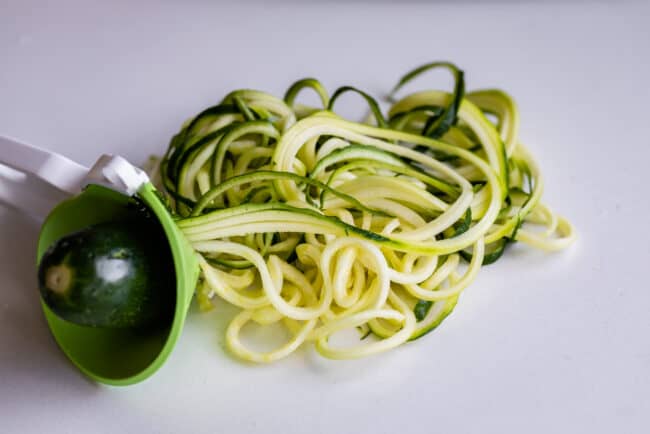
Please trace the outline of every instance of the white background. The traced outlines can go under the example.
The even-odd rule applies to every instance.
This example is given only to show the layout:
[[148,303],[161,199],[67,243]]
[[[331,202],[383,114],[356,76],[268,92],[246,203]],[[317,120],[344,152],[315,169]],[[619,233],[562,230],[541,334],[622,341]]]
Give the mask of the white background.
[[325,361],[308,349],[269,367],[238,362],[224,352],[222,335],[228,314],[222,307],[207,315],[192,310],[181,340],[165,366],[148,381],[125,389],[94,385],[78,373],[55,346],[39,310],[34,261],[38,224],[0,205],[0,431],[4,433],[148,432],[293,433],[551,433],[650,433],[650,252],[648,188],[649,143],[650,9],[647,2],[489,3],[374,5],[370,2],[248,3],[238,7],[210,2],[25,2],[1,0],[0,5],[0,133],[60,152],[88,166],[103,152],[119,153],[137,164],[153,153],[161,153],[183,120],[238,87],[254,87],[280,94],[294,79],[317,75],[329,88],[351,83],[379,95],[388,90],[405,70],[431,60],[450,59],[465,69],[468,88],[501,87],[515,96],[522,113],[521,135],[540,163],[546,180],[545,201],[575,222],[580,240],[567,251],[547,255],[519,245],[498,263],[483,270],[447,321],[432,335],[385,355],[352,362]]

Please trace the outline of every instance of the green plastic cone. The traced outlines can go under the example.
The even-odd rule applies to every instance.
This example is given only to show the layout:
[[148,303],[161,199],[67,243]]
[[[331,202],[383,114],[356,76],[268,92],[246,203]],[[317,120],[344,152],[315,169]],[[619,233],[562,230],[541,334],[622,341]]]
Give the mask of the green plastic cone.
[[[199,274],[199,268],[194,251],[177,227],[168,211],[160,200],[152,183],[145,183],[136,194],[158,218],[169,242],[175,265],[173,272],[161,269],[161,273],[169,273],[171,279],[176,279],[176,304],[173,320],[167,325],[153,331],[141,331],[125,329],[105,329],[81,326],[65,321],[54,314],[41,299],[41,304],[50,329],[56,341],[68,358],[86,375],[97,382],[113,385],[130,385],[146,379],[159,369],[170,354],[180,335]],[[63,202],[53,209],[42,226],[38,242],[37,263],[51,245],[62,237],[91,225],[123,218],[131,211],[128,207],[129,197],[102,186],[91,184],[79,195]]]

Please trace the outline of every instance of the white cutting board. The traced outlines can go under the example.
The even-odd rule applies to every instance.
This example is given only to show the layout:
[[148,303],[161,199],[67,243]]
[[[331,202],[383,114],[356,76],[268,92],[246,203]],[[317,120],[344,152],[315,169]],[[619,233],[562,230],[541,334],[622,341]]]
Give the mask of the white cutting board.
[[649,161],[649,3],[487,3],[386,5],[366,3],[247,2],[239,7],[205,1],[185,2],[39,2],[4,0],[0,6],[0,132],[64,154],[88,166],[103,152],[121,154],[136,164],[163,150],[183,120],[238,87],[254,87],[280,94],[293,80],[316,75],[330,88],[350,83],[377,95],[387,91],[402,73],[418,64],[437,59],[451,59],[465,70],[468,88],[501,87],[515,96],[522,114],[521,136],[538,159],[546,181],[544,200],[573,221],[580,236],[576,246],[551,256],[518,245],[506,258],[483,270],[474,284],[464,293],[454,313],[433,334],[389,354],[351,362],[328,362],[309,349],[271,366],[244,364],[224,353],[222,336],[229,311],[222,306],[209,315],[192,311],[179,344],[164,368],[146,382],[127,388],[109,388],[90,383],[64,358],[49,334],[38,305],[34,260],[38,224],[0,206],[0,431],[4,433],[150,432],[159,433],[543,433],[650,433],[650,250],[648,169]]

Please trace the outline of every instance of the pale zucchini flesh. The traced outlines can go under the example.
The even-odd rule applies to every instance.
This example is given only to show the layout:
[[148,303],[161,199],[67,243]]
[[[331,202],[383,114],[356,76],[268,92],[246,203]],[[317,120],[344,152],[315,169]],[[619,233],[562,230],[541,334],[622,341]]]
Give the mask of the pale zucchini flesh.
[[[519,140],[519,116],[513,99],[502,90],[465,91],[464,72],[450,62],[434,62],[412,70],[400,80],[390,96],[392,105],[385,113],[375,98],[355,87],[343,86],[330,95],[316,78],[301,79],[289,87],[283,99],[264,92],[248,89],[232,91],[219,103],[188,120],[170,144],[160,164],[161,183],[180,228],[201,257],[202,276],[196,294],[200,307],[209,310],[215,295],[242,309],[226,331],[227,348],[240,358],[258,362],[276,361],[309,343],[323,356],[337,359],[361,357],[385,351],[423,336],[440,325],[457,305],[461,294],[474,280],[481,267],[497,261],[516,240],[547,250],[564,249],[576,237],[572,225],[540,202],[543,184],[540,168]],[[259,351],[245,343],[240,330],[249,322],[262,326],[279,323],[288,329],[291,338],[275,350]],[[426,90],[395,99],[394,94],[422,73],[437,69],[447,70],[455,78],[452,91]],[[347,121],[334,112],[343,93],[354,93],[369,106],[367,122]],[[352,346],[334,346],[334,334],[357,329],[363,332]],[[297,102],[303,91],[315,91],[322,106],[313,107]]]

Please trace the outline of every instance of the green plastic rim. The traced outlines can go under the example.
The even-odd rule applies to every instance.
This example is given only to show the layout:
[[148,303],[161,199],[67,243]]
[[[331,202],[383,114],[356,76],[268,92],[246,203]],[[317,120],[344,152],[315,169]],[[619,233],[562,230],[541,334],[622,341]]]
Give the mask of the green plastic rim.
[[[198,277],[199,269],[196,254],[176,225],[172,217],[159,198],[152,183],[145,183],[136,194],[156,216],[168,240],[174,261],[174,270],[177,291],[174,317],[170,324],[151,331],[104,329],[76,325],[60,319],[41,301],[46,320],[57,343],[69,359],[87,376],[100,383],[119,386],[135,384],[148,378],[162,366],[170,354],[180,336]],[[108,188],[91,184],[79,195],[63,202],[53,209],[42,225],[37,248],[37,264],[49,246],[62,237],[90,225],[121,218],[131,211],[126,207],[131,198]]]

